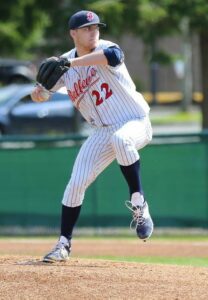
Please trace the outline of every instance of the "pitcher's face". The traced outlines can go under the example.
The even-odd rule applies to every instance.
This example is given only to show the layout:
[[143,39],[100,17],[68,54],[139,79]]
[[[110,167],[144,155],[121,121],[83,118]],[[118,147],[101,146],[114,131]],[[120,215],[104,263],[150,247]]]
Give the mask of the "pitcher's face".
[[100,34],[99,33],[99,26],[97,25],[92,25],[81,28],[75,29],[76,30],[71,30],[70,33],[74,41],[76,48],[86,49],[85,50],[86,52],[90,52],[97,47],[97,46],[99,39]]

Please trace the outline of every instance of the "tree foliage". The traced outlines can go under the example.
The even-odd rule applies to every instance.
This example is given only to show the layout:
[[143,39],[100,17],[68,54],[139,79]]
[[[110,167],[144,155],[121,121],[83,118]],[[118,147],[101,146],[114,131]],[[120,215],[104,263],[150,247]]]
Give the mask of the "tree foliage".
[[67,26],[69,16],[73,13],[81,9],[92,9],[99,13],[104,21],[108,24],[106,33],[107,32],[118,37],[126,33],[131,32],[143,39],[144,43],[147,45],[149,61],[162,59],[167,62],[168,56],[160,51],[155,52],[155,45],[160,37],[182,32],[184,18],[188,20],[191,32],[197,32],[199,36],[201,51],[202,78],[203,92],[205,100],[202,105],[203,121],[203,127],[208,128],[208,55],[208,4],[207,0],[118,0],[43,0],[7,0],[1,2],[0,19],[0,41],[1,45],[0,52],[0,56],[14,56],[18,58],[30,58],[45,55],[58,54],[68,50],[71,46]]
[[47,55],[53,51],[61,51],[66,50],[69,42],[67,22],[70,15],[81,8],[85,9],[89,1],[79,0],[74,1],[66,0],[7,0],[1,2],[0,19],[0,42],[1,46],[0,51],[0,56],[4,57],[29,58],[35,58],[39,55],[43,54]]
[[21,0],[17,1],[8,0],[1,2],[1,10],[0,14],[1,18],[0,25],[0,42],[1,46],[0,53],[2,57],[15,56],[21,58],[29,58],[32,56],[30,52],[31,47],[40,43],[42,37],[43,29],[49,25],[49,19],[47,16],[47,14],[38,7],[34,8],[36,1],[34,0]]

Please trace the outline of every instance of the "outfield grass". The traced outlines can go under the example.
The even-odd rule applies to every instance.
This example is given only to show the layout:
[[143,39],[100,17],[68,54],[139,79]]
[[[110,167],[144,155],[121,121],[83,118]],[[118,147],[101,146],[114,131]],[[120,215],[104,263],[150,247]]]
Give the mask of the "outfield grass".
[[[150,240],[157,241],[168,241],[166,242],[173,241],[183,241],[208,242],[208,233],[206,234],[154,234],[150,239]],[[74,234],[74,239],[83,240],[114,240],[126,240],[124,239],[135,241],[135,235],[110,235],[106,234],[84,235],[78,235]],[[10,236],[0,235],[0,239],[7,240],[13,240],[17,239],[19,240],[32,239],[53,240],[57,240],[57,235],[50,235],[46,236],[40,235],[41,236],[35,235],[29,235],[31,236],[23,235],[18,235]]]
[[189,257],[151,257],[137,257],[127,256],[123,257],[111,256],[84,256],[81,258],[96,259],[100,259],[116,261],[131,262],[146,263],[161,264],[165,264],[184,265],[197,266],[204,267],[208,267],[208,256],[207,258]]
[[[161,254],[154,256],[150,256],[143,254],[139,256],[131,255],[128,254],[124,256],[118,255],[82,255],[78,258],[98,259],[102,259],[114,261],[133,262],[142,263],[165,264],[186,265],[202,267],[208,267],[208,254],[207,257],[189,257],[179,256],[179,252],[174,256],[166,256]],[[186,246],[194,247],[198,244],[203,243],[203,249],[206,250],[207,248],[207,255],[208,253],[208,235],[202,234],[198,235],[194,234],[181,234],[179,235],[175,234],[163,235],[154,236],[149,240],[153,242],[150,246],[166,243],[171,246],[171,241],[174,245],[187,242]],[[128,245],[128,241],[134,245],[137,240],[134,236],[115,236],[75,236],[74,239],[79,241],[86,241],[87,244],[90,241],[107,241],[112,241],[114,246],[116,241],[120,242],[125,240]],[[0,236],[0,240],[6,240],[14,242],[16,241],[19,242],[24,243],[25,240],[43,241],[52,241],[57,240],[57,236],[35,236],[28,236],[10,237]]]
[[[86,257],[84,258],[99,259],[105,259],[115,261],[134,262],[143,263],[166,264],[185,265],[205,267],[208,267],[208,254],[206,258],[200,257],[180,257],[152,256],[127,256],[123,257],[114,255],[116,256],[96,256]],[[160,235],[151,237],[151,241],[162,242],[175,242],[173,243],[182,242],[208,242],[208,235],[192,234],[178,234],[180,235],[174,234],[164,235]],[[115,237],[107,237],[107,239],[119,240],[123,239],[134,240],[135,242],[135,237]],[[105,237],[93,237],[93,239],[101,240],[105,239]],[[86,239],[86,237],[79,237],[79,239]],[[208,244],[207,247],[208,250]]]
[[182,123],[197,122],[201,122],[202,116],[201,117],[201,112],[197,111],[184,112],[180,111],[179,112],[173,113],[168,115],[168,114],[163,116],[163,115],[155,117],[153,115],[151,118],[152,124],[159,125],[173,124]]

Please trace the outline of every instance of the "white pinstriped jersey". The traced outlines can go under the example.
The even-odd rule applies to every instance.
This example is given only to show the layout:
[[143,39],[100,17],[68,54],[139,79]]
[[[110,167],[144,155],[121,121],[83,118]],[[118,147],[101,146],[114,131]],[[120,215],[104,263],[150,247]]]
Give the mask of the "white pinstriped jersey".
[[[53,89],[56,90],[65,85],[70,98],[76,107],[87,121],[92,125],[99,127],[117,124],[121,122],[137,118],[141,118],[149,114],[149,107],[141,94],[136,91],[136,88],[123,61],[119,66],[114,67],[108,66],[98,66],[76,67],[71,67],[61,78]],[[98,46],[95,50],[105,49],[111,46],[117,45],[109,41],[99,40]],[[71,58],[75,58],[76,50],[75,48],[70,51],[62,55],[62,57]]]

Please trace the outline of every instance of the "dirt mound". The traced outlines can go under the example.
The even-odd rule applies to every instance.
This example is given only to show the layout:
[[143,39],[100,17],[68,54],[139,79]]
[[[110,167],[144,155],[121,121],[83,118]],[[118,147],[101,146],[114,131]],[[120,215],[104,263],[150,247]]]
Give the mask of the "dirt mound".
[[73,254],[71,259],[66,263],[61,263],[49,264],[41,262],[41,258],[51,247],[55,241],[33,240],[25,240],[10,240],[0,241],[0,299],[5,300],[16,299],[20,300],[65,299],[70,300],[87,299],[91,300],[108,299],[123,300],[121,299],[150,300],[171,300],[208,299],[208,268],[204,267],[180,266],[172,265],[119,262],[113,262],[108,260],[77,258],[73,256],[94,255],[134,256],[138,255],[143,256],[153,255],[160,256],[179,256],[179,252],[184,257],[198,256],[205,257],[207,250],[207,243],[192,243],[192,248],[190,243],[180,243],[176,248],[176,242],[171,243],[149,242],[148,245],[134,241],[130,241],[98,240],[100,241],[75,240],[73,246]]
[[41,262],[39,257],[8,257],[0,258],[0,299],[33,299],[37,300],[42,299],[116,299],[152,299],[163,300],[172,299],[208,299],[208,293],[207,284],[208,280],[208,272],[207,268],[203,268],[184,266],[156,265],[138,263],[114,262],[102,260],[72,259],[66,263],[46,264]]

